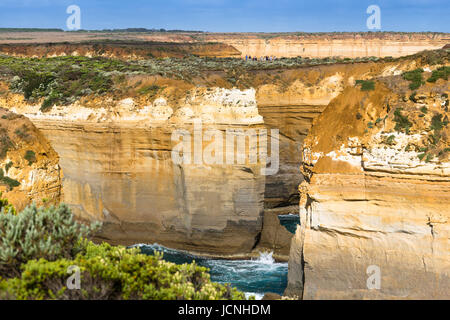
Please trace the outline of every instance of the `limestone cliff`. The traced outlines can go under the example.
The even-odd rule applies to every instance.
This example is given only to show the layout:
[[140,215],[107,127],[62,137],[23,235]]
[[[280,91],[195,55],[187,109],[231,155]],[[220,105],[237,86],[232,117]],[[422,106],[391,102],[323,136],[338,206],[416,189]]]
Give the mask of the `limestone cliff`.
[[23,116],[0,108],[0,144],[1,148],[0,153],[0,191],[4,197],[20,211],[33,202],[40,206],[44,203],[51,204],[59,203],[61,195],[61,172],[58,161],[59,157],[50,145],[46,138],[37,130],[33,123]]
[[[346,88],[341,95],[334,99],[316,120],[304,143],[302,169],[305,180],[299,187],[301,225],[298,229],[291,245],[287,294],[295,295],[308,299],[420,298],[431,299],[448,299],[450,292],[450,180],[448,106],[449,83],[446,76],[432,83],[424,80],[431,79],[431,73],[417,71],[421,78],[418,89],[412,91],[409,82],[400,76],[379,77],[373,90],[363,91],[360,85]],[[380,286],[375,288],[367,284],[376,268],[380,271]]]
[[56,43],[43,43],[35,44],[31,43],[23,44],[0,44],[0,53],[20,57],[34,57],[38,58],[64,56],[79,56],[92,57],[96,56],[132,60],[138,60],[147,59],[151,57],[159,58],[170,57],[185,57],[191,55],[196,55],[202,57],[239,57],[241,52],[229,45],[221,43],[186,43],[121,41],[119,42],[105,40],[103,41],[89,41],[81,43],[66,43],[62,44]]
[[[258,249],[275,249],[277,254],[285,255],[289,247],[285,244],[286,234],[279,238],[279,224],[274,217],[266,219],[275,232],[263,234],[261,241],[265,246],[258,245],[262,228],[264,207],[270,209],[298,203],[298,186],[304,179],[297,168],[301,165],[302,144],[312,123],[330,101],[358,80],[398,74],[420,67],[437,68],[429,61],[439,61],[448,54],[442,50],[403,58],[353,63],[348,61],[336,64],[324,60],[322,65],[311,65],[301,60],[299,65],[290,65],[298,60],[283,61],[272,64],[263,62],[246,63],[241,60],[183,59],[171,61],[169,66],[159,65],[162,60],[140,61],[145,65],[157,67],[165,76],[135,72],[110,71],[113,67],[130,68],[131,62],[105,61],[94,58],[72,59],[67,56],[68,66],[60,66],[69,70],[56,84],[75,78],[74,73],[88,63],[95,69],[97,65],[108,64],[108,71],[102,71],[101,75],[114,73],[120,81],[113,84],[107,93],[89,94],[55,104],[47,110],[40,107],[44,99],[26,100],[24,95],[10,89],[7,82],[0,86],[0,105],[29,117],[48,139],[61,158],[60,163],[64,172],[63,198],[81,219],[105,221],[103,238],[111,242],[126,244],[157,242],[170,247],[218,255],[249,254],[256,245]],[[228,129],[238,133],[259,133],[269,129],[279,129],[279,171],[269,176],[261,176],[261,171],[267,164],[264,160],[253,163],[214,164],[194,163],[173,164],[172,153],[178,142],[172,140],[172,132],[188,132],[194,140],[195,122],[201,120],[203,134],[211,129],[219,130],[223,137]],[[174,71],[186,74],[186,80],[170,78]],[[23,61],[15,59],[3,59],[18,68]],[[205,69],[214,63],[230,70]],[[77,88],[78,82],[70,80],[67,86]],[[200,147],[200,153],[207,151],[208,142]],[[17,75],[10,83],[23,83]],[[190,62],[199,68],[197,73],[188,73],[194,69]],[[245,150],[246,158],[252,150]],[[222,159],[228,150],[223,150]]]
[[[73,32],[13,32],[3,34],[0,44],[48,44],[37,49],[30,49],[23,45],[17,47],[17,54],[23,54],[27,51],[37,56],[44,56],[51,53],[58,54],[65,45],[67,52],[87,53],[91,54],[101,51],[105,56],[140,57],[150,52],[156,57],[165,56],[179,56],[183,51],[204,56],[230,57],[250,55],[259,57],[263,56],[290,57],[301,56],[315,58],[338,56],[350,58],[375,56],[380,57],[392,56],[397,57],[413,54],[425,50],[433,50],[442,48],[450,42],[450,37],[448,33],[363,32],[313,33],[292,32],[282,33],[209,33],[157,32],[143,33]],[[95,48],[88,50],[79,47],[74,51],[68,43],[85,44],[94,38],[97,44]],[[116,42],[108,46],[102,45],[112,40]],[[133,42],[134,49],[130,50],[130,42]],[[4,52],[12,51],[5,46]]]
[[[90,108],[80,105],[54,107],[50,112],[42,113],[37,105],[29,105],[18,95],[9,95],[5,104],[12,105],[11,109],[29,116],[48,138],[61,157],[61,165],[64,170],[64,202],[71,206],[80,219],[105,221],[104,228],[100,237],[113,243],[129,244],[157,242],[175,248],[225,255],[251,251],[261,230],[265,179],[260,173],[266,162],[219,164],[195,163],[193,157],[190,163],[174,163],[171,153],[179,140],[172,141],[173,131],[186,132],[192,137],[191,150],[182,150],[190,156],[200,147],[200,156],[204,153],[209,143],[204,139],[203,145],[196,146],[194,122],[202,120],[200,134],[214,129],[225,137],[225,130],[232,130],[253,129],[256,133],[262,126],[262,119],[256,107],[254,90],[202,89],[191,93],[191,97],[180,105],[172,105],[161,97],[146,106],[138,106],[131,97],[105,107]],[[229,150],[216,150],[222,158]]]
[[425,50],[439,49],[445,46],[449,42],[449,38],[448,34],[433,34],[429,33],[417,34],[385,33],[380,33],[339,33],[309,34],[305,33],[301,34],[290,33],[282,34],[263,34],[243,35],[239,34],[233,35],[226,34],[220,35],[205,35],[202,39],[212,40],[224,43],[232,46],[241,52],[243,56],[247,55],[260,57],[265,56],[288,57],[302,56],[314,58],[338,56],[352,58],[368,56],[383,57],[389,56],[398,57],[413,54]]

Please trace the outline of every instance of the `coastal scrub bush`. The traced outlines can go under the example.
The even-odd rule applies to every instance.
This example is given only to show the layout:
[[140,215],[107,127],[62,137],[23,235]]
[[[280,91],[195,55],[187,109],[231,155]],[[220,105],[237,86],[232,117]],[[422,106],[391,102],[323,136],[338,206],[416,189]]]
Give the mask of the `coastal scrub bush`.
[[42,208],[38,209],[35,205],[31,205],[24,210],[19,214],[14,214],[10,211],[0,214],[0,276],[7,277],[20,275],[20,266],[30,260],[43,258],[49,261],[53,261],[59,259],[72,259],[81,249],[79,244],[82,239],[88,237],[91,233],[96,231],[99,227],[99,223],[94,223],[89,226],[86,226],[75,221],[69,208],[65,204],[58,207]]
[[[77,255],[74,260],[62,259],[50,262],[43,259],[30,261],[23,267],[23,271],[20,277],[0,282],[0,297],[12,299],[90,299],[95,300],[106,299],[110,300],[115,299],[177,300],[208,300],[231,299],[245,299],[244,294],[227,285],[223,285],[212,282],[206,268],[198,266],[194,263],[179,265],[164,261],[160,254],[153,256],[140,254],[138,248],[129,249],[119,246],[112,246],[105,243],[98,245],[85,241],[83,252]],[[67,290],[66,281],[69,276],[67,272],[71,266],[77,266],[80,271],[80,290]]]
[[20,182],[16,180],[4,175],[4,173],[3,168],[0,168],[0,183],[2,183],[8,186],[9,188],[9,190],[11,190],[15,187],[18,187],[20,184]]
[[6,157],[7,153],[10,149],[14,147],[14,145],[8,134],[7,130],[5,128],[1,127],[0,128],[0,159]]
[[31,150],[27,150],[24,157],[28,162],[28,165],[31,165],[36,162],[36,156],[35,152]]
[[[95,223],[90,226],[84,226],[74,221],[71,212],[67,206],[44,208],[38,208],[33,204],[17,215],[4,198],[0,204],[3,208],[0,215],[0,299],[38,300],[45,299],[88,299],[92,300],[109,299],[153,299],[158,300],[181,299],[213,300],[226,299],[245,300],[245,295],[233,287],[212,282],[207,268],[199,266],[195,263],[179,265],[164,261],[160,252],[152,256],[141,253],[139,248],[128,248],[106,244],[96,245],[86,238],[98,229],[99,224]],[[71,289],[67,286],[73,267],[80,272],[80,288]]]
[[448,66],[444,66],[433,71],[431,77],[427,79],[427,81],[433,83],[437,81],[439,79],[448,80],[448,78],[450,75],[450,67]]
[[139,92],[137,93],[144,95],[148,95],[152,96],[156,95],[159,91],[164,89],[157,85],[148,85],[150,86],[145,86],[136,91]]
[[[45,58],[28,58],[14,57],[0,54],[0,64],[2,73],[9,80],[10,88],[13,92],[23,93],[26,99],[34,102],[42,100],[41,111],[46,113],[54,104],[67,105],[84,96],[91,94],[97,95],[113,91],[121,92],[125,89],[126,77],[132,75],[160,76],[192,82],[195,78],[204,78],[210,72],[218,72],[227,75],[226,79],[230,84],[251,87],[251,81],[247,81],[252,73],[259,70],[278,71],[312,65],[323,65],[333,63],[367,62],[376,59],[372,57],[361,58],[353,60],[326,57],[321,59],[314,59],[298,57],[276,59],[271,61],[256,61],[233,58],[200,57],[193,55],[187,55],[182,58],[155,58],[149,57],[145,60],[125,61],[103,57],[68,56]],[[151,94],[157,91],[156,88],[149,88],[147,93],[145,88],[143,94]]]
[[25,125],[22,126],[22,127],[15,130],[15,134],[19,137],[24,140],[29,140],[30,138],[30,136],[28,132],[28,127]]
[[13,166],[13,162],[11,161],[9,161],[5,166],[5,172],[8,173],[9,169]]
[[388,145],[395,145],[395,136],[393,135],[388,136],[390,137],[385,138],[384,143]]
[[404,72],[402,75],[403,79],[407,80],[411,82],[409,86],[409,87],[411,90],[415,90],[417,89],[424,83],[422,78],[422,74],[424,71],[424,70],[420,68],[412,71]]
[[428,138],[430,143],[435,146],[438,144],[442,136],[441,131],[444,127],[448,125],[448,121],[447,120],[443,120],[443,115],[441,114],[437,114],[432,117],[430,128],[433,132]]
[[375,83],[374,81],[366,80],[356,80],[356,84],[359,85],[360,83],[361,87],[361,90],[364,91],[371,91],[375,89]]
[[8,213],[9,212],[14,215],[18,213],[17,212],[15,208],[11,203],[10,205],[8,199],[6,199],[2,198],[2,194],[0,191],[0,214]]
[[402,108],[397,108],[394,112],[394,122],[396,122],[395,128],[394,129],[399,132],[404,132],[409,135],[409,131],[412,125],[413,124],[409,121],[407,116],[402,115]]

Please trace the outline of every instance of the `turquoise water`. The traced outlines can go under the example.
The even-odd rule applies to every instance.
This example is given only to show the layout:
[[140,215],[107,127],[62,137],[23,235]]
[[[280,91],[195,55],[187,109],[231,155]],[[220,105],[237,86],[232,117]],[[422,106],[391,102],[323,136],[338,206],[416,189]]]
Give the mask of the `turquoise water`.
[[209,268],[212,281],[220,283],[228,283],[242,291],[256,296],[256,298],[261,298],[265,293],[270,292],[276,293],[281,295],[284,291],[287,285],[287,281],[288,263],[276,263],[272,257],[272,253],[261,254],[260,258],[253,260],[228,260],[210,259],[198,256],[191,255],[191,254],[154,244],[155,245],[139,245],[142,252],[150,255],[154,254],[155,250],[164,253],[164,260],[179,264],[189,263],[195,260],[197,264]]
[[282,225],[290,232],[294,234],[295,234],[296,229],[297,227],[300,223],[299,215],[297,214],[289,214],[285,215],[279,215],[278,217],[280,221],[281,225]]

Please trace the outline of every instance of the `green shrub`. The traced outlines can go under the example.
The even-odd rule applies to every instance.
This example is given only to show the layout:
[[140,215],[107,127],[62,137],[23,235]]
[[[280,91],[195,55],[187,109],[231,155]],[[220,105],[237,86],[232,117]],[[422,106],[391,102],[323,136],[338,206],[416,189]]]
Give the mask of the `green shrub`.
[[139,94],[146,95],[154,96],[155,95],[162,89],[160,86],[156,85],[148,85],[150,86],[145,86],[141,88],[138,90],[137,91]]
[[448,78],[450,75],[450,67],[448,66],[444,66],[433,71],[431,77],[426,81],[434,83],[435,82],[439,79],[448,80]]
[[401,112],[402,110],[402,108],[397,108],[394,113],[394,122],[396,122],[395,129],[396,131],[400,132],[404,132],[409,135],[409,131],[412,125],[413,124],[409,121],[407,116],[403,116]]
[[50,110],[54,105],[58,103],[59,99],[59,96],[54,94],[49,95],[51,96],[46,97],[42,103],[40,110],[42,112],[46,112]]
[[407,80],[411,82],[409,86],[409,87],[411,90],[415,90],[417,89],[424,83],[422,78],[422,74],[424,71],[424,70],[420,68],[412,71],[409,71],[402,74],[403,79]]
[[386,138],[384,142],[388,145],[394,145],[395,143],[395,137],[394,135],[390,135],[390,136]]
[[436,131],[440,131],[445,126],[447,126],[448,122],[442,120],[443,115],[441,114],[437,114],[432,117],[432,119],[430,129]]
[[7,153],[14,145],[9,136],[5,128],[0,128],[0,159],[6,157]]
[[428,139],[431,144],[435,146],[437,145],[440,140],[442,136],[441,131],[443,127],[448,125],[448,121],[446,120],[442,120],[443,116],[442,114],[435,114],[432,118],[430,128],[433,132],[433,133],[429,135]]
[[19,186],[20,184],[20,182],[16,180],[6,176],[4,174],[3,168],[0,168],[0,183],[7,185],[9,188],[9,190],[13,190],[12,189]]
[[12,84],[13,88],[23,93],[26,99],[30,99],[34,95],[40,95],[40,92],[45,91],[48,87],[50,83],[55,79],[54,75],[50,72],[37,72],[33,70],[27,69],[19,69],[17,73],[20,78]]
[[5,172],[8,173],[9,169],[13,166],[13,162],[11,161],[9,161],[5,166]]
[[28,132],[28,127],[25,125],[22,126],[22,127],[15,130],[15,134],[21,138],[21,139],[26,140],[30,139],[30,136]]
[[374,81],[366,80],[356,80],[356,84],[359,85],[360,83],[361,87],[361,90],[364,91],[370,91],[375,89],[375,83]]
[[[191,300],[246,299],[244,294],[228,286],[211,282],[207,269],[199,266],[194,263],[178,265],[164,261],[160,255],[150,256],[139,253],[139,249],[128,249],[107,244],[97,245],[85,242],[83,252],[77,255],[74,260],[61,259],[56,261],[50,262],[43,259],[30,261],[23,267],[23,271],[20,277],[3,281],[0,285],[0,294],[9,299],[90,299],[94,300],[105,299],[110,299]],[[68,271],[70,266],[77,266],[80,271],[80,290],[69,290],[66,285],[69,276]]]
[[9,202],[7,199],[3,199],[2,197],[2,193],[0,191],[0,214],[10,213],[14,215],[18,213],[17,212],[15,208],[12,204],[9,204]]
[[74,220],[71,212],[66,205],[60,205],[59,207],[41,208],[31,205],[17,215],[11,213],[11,212],[0,214],[0,276],[6,277],[16,275],[20,275],[20,265],[30,260],[43,258],[50,261],[64,258],[69,259],[73,258],[80,250],[79,242],[86,237],[99,228],[99,224],[95,223],[90,226],[86,226],[78,223]]
[[28,165],[31,165],[36,162],[36,157],[35,152],[31,150],[27,150],[24,157],[28,162]]

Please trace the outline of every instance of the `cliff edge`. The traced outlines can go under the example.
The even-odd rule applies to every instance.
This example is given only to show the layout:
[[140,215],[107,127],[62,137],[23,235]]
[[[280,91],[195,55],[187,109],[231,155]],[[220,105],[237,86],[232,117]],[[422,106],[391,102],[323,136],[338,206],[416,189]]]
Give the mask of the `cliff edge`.
[[8,199],[19,211],[33,202],[39,205],[46,204],[55,204],[59,203],[61,196],[61,182],[62,174],[59,164],[59,157],[47,140],[26,116],[16,114],[0,107],[0,191],[3,197]]
[[450,180],[448,107],[449,103],[448,61],[432,70],[427,68],[414,70],[398,75],[357,82],[356,86],[346,88],[341,95],[334,99],[316,120],[303,145],[303,162],[301,168],[305,181],[299,186],[301,223],[291,245],[287,294],[300,296],[304,299],[371,299],[375,298],[414,299],[448,299],[450,291],[450,223]]

